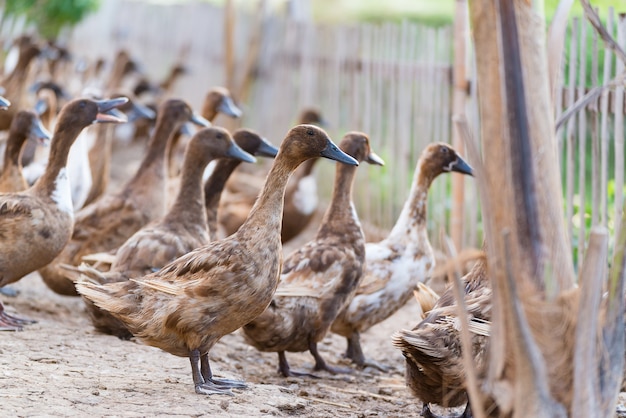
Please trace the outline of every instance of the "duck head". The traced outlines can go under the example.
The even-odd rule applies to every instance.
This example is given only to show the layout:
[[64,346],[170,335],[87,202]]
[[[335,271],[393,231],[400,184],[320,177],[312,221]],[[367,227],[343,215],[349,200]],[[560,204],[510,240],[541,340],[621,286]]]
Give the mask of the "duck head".
[[245,151],[253,155],[271,158],[275,157],[278,152],[278,148],[274,146],[267,140],[254,131],[249,129],[241,128],[234,132],[233,137],[235,142]]
[[12,122],[11,129],[13,131],[19,132],[27,138],[31,138],[35,140],[40,144],[44,146],[48,145],[51,137],[50,133],[42,124],[39,118],[35,112],[26,110],[21,110],[16,115]]
[[208,127],[200,130],[195,134],[190,143],[193,143],[199,153],[210,154],[216,157],[226,157],[231,158],[245,162],[253,163],[257,160],[251,155],[242,149],[233,139],[230,134],[226,129],[219,127]]
[[169,99],[160,106],[159,114],[167,115],[174,120],[179,121],[182,123],[187,122],[192,122],[197,125],[203,127],[211,126],[211,123],[203,117],[193,111],[190,105],[184,101],[179,99]]
[[470,165],[462,158],[458,154],[450,145],[443,143],[432,143],[423,152],[421,157],[424,161],[423,170],[427,170],[433,178],[442,173],[447,172],[456,172],[468,175],[473,176],[473,171]]
[[83,98],[74,100],[65,105],[61,110],[58,120],[57,131],[64,129],[72,130],[77,128],[81,129],[93,123],[106,123],[104,122],[118,123],[125,122],[125,120],[110,114],[110,111],[126,103],[128,99],[124,97],[105,100],[95,100]]
[[236,118],[241,117],[243,112],[236,106],[228,89],[221,87],[213,87],[207,94],[203,106],[202,115],[207,119],[211,120],[220,112],[231,117]]
[[327,127],[328,125],[327,121],[323,118],[320,110],[311,106],[310,108],[306,108],[301,111],[299,118],[300,124],[311,124],[316,125],[322,127]]
[[140,103],[137,98],[134,94],[126,91],[127,92],[117,92],[114,96],[121,96],[129,98],[128,102],[120,106],[118,109],[126,115],[128,122],[133,122],[139,119],[144,119],[153,120],[156,118],[156,114],[153,110],[146,106]]
[[344,137],[340,143],[339,146],[345,153],[353,157],[359,162],[365,161],[369,164],[384,166],[384,160],[371,150],[368,136],[361,132],[349,132]]
[[302,124],[304,125],[297,125],[288,132],[280,147],[277,157],[283,155],[293,162],[297,165],[309,159],[319,157],[323,157],[353,166],[358,166],[358,161],[341,150],[332,141],[324,130],[313,125]]

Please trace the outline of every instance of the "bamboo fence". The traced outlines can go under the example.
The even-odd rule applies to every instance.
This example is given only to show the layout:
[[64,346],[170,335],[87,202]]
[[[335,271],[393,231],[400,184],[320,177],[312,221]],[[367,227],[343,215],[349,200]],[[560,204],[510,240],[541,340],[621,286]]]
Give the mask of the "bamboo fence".
[[[229,86],[245,112],[240,124],[257,130],[277,145],[296,120],[298,113],[305,107],[314,106],[320,109],[328,123],[326,129],[337,143],[347,131],[358,130],[369,134],[373,148],[388,162],[384,168],[362,166],[358,171],[354,195],[360,219],[385,231],[392,227],[407,196],[419,153],[432,141],[452,142],[453,74],[453,27],[432,28],[409,22],[376,24],[328,25],[290,16],[270,9],[265,1],[251,2],[252,8],[243,11],[228,2],[226,7],[196,2],[168,4],[123,0],[106,0],[97,14],[89,17],[69,34],[68,43],[75,55],[88,61],[103,57],[110,60],[118,49],[125,48],[143,65],[143,70],[153,79],[161,79],[184,51],[186,64],[192,71],[177,83],[174,94],[199,108],[208,89],[216,85]],[[624,89],[604,92],[600,99],[580,111],[559,129],[557,134],[564,195],[564,211],[569,235],[575,244],[579,262],[591,225],[602,224],[615,232],[620,214],[624,183]],[[625,69],[622,62],[616,62],[584,19],[576,18],[571,21],[560,81],[562,94],[556,96],[555,118],[593,87],[607,82]],[[442,175],[434,183],[429,196],[429,226],[431,241],[437,245],[441,231],[454,235],[450,230],[452,175]],[[482,242],[480,212],[477,193],[471,178],[464,178],[463,208],[462,245],[480,247]],[[468,81],[465,112],[474,133],[479,133],[475,68],[468,39],[467,60],[463,64]],[[609,9],[607,28],[625,48],[626,18]],[[317,170],[322,196],[329,197],[334,165],[322,161]],[[232,122],[220,117],[216,122],[231,127]]]

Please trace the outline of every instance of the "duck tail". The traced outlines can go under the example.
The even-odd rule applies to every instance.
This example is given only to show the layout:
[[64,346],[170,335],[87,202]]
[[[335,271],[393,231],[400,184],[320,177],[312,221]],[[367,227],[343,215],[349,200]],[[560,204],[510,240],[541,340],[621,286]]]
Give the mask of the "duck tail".
[[92,302],[97,306],[102,309],[110,312],[115,304],[115,299],[107,285],[102,285],[89,280],[89,278],[81,275],[82,279],[75,283],[76,289],[81,296]]
[[64,273],[66,277],[75,283],[83,282],[87,281],[96,284],[101,284],[106,283],[104,274],[100,271],[84,263],[78,266],[77,266],[62,263],[58,265]]
[[433,309],[440,297],[437,293],[428,286],[420,282],[418,282],[415,289],[413,291],[414,296],[418,304],[420,319],[423,320],[426,316],[429,311]]

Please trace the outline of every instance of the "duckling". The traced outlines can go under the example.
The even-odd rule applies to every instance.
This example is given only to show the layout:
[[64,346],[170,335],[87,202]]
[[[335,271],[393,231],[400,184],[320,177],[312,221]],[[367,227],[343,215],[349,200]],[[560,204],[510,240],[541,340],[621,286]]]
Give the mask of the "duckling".
[[12,121],[6,146],[4,158],[4,162],[0,176],[0,193],[6,193],[22,191],[28,189],[28,184],[22,173],[21,156],[28,138],[34,138],[41,145],[47,145],[51,137],[51,135],[43,126],[35,112],[26,110],[20,110],[15,116]]
[[[120,122],[119,119],[104,113],[124,103],[125,97],[111,100],[96,101],[85,99],[77,99],[63,107],[51,143],[49,162],[43,176],[30,188],[23,192],[0,194],[0,281],[0,286],[15,282],[24,276],[42,267],[55,258],[70,238],[74,219],[67,178],[66,167],[69,149],[80,132],[87,126],[95,122]],[[8,315],[0,303],[0,330],[19,330],[24,325],[30,322]]]
[[[458,325],[458,314],[453,290],[450,286],[442,295],[433,308],[422,321],[411,330],[403,330],[395,333],[392,338],[394,346],[401,350],[406,360],[406,383],[413,393],[424,402],[423,417],[437,417],[430,410],[429,404],[433,403],[446,407],[456,407],[467,403],[466,409],[459,418],[472,416],[465,388],[465,372],[461,350],[462,345]],[[478,370],[482,372],[486,364],[487,355],[488,333],[479,331],[491,321],[491,289],[489,284],[486,258],[482,256],[462,281],[472,334],[472,353]]]
[[[360,280],[365,260],[364,236],[352,200],[352,186],[356,171],[354,167],[339,164],[336,168],[335,183],[331,202],[314,239],[288,257],[284,263],[279,287],[268,309],[258,317],[243,327],[245,341],[259,350],[277,352],[279,360],[279,371],[285,376],[312,376],[306,373],[291,371],[284,351],[296,352],[309,350],[316,360],[314,370],[326,370],[332,373],[344,371],[327,365],[317,350],[317,345],[324,337],[336,316],[343,308],[355,291]],[[359,132],[349,132],[341,141],[340,148],[360,162],[365,161],[371,164],[384,165],[383,160],[371,151],[367,135]]]
[[[314,216],[318,205],[317,183],[312,170],[318,159],[311,159],[302,164],[293,174],[288,184],[285,195],[285,205],[282,230],[282,242],[285,243],[297,235],[306,228]],[[234,233],[242,224],[254,203],[260,189],[260,185],[256,180],[259,176],[248,173],[242,173],[238,172],[236,177],[231,179],[227,184],[228,195],[221,201],[219,221],[227,236]],[[305,108],[299,116],[299,124],[311,124],[323,127],[326,123],[318,109],[314,108]]]
[[214,241],[175,260],[158,271],[145,277],[124,282],[100,285],[84,280],[77,282],[77,289],[83,296],[122,321],[135,336],[147,344],[157,347],[174,355],[190,358],[193,379],[196,393],[208,395],[230,393],[230,388],[246,387],[242,382],[219,380],[213,377],[209,361],[209,351],[221,337],[234,331],[260,315],[269,304],[276,289],[280,275],[282,252],[280,233],[285,188],[291,173],[305,160],[322,156],[348,164],[358,165],[357,161],[339,150],[324,131],[311,125],[298,125],[290,130],[281,145],[260,195],[246,222],[234,235],[219,241]]
[[[220,199],[226,183],[232,173],[241,164],[238,160],[222,158],[218,161],[209,177],[206,181],[204,186],[205,198],[205,206],[207,218],[207,223],[210,239],[213,241],[218,239],[218,211]],[[257,133],[249,129],[242,128],[234,132],[233,137],[235,142],[245,151],[256,156],[263,156],[272,158],[276,156],[278,149],[271,144]]]
[[194,113],[187,103],[178,99],[170,99],[163,104],[159,110],[156,127],[146,154],[136,173],[118,193],[105,195],[93,203],[80,210],[76,215],[76,220],[72,237],[63,250],[53,262],[39,270],[43,281],[54,291],[63,295],[77,296],[73,283],[59,267],[60,263],[77,266],[84,255],[113,250],[121,245],[134,233],[149,222],[162,217],[165,213],[165,151],[172,133],[177,131],[184,122],[190,121],[207,127],[210,123]]
[[384,367],[373,362],[366,362],[360,343],[360,334],[390,316],[407,303],[413,294],[416,282],[427,280],[434,265],[434,255],[428,239],[426,217],[428,190],[433,180],[440,174],[453,171],[471,175],[473,170],[449,145],[442,143],[434,143],[425,148],[418,160],[414,175],[410,194],[395,225],[387,238],[379,242],[366,244],[366,265],[363,275],[363,279],[354,297],[346,308],[337,317],[332,324],[331,331],[347,338],[346,357],[360,367],[368,365],[384,370]]
[[[215,127],[201,129],[196,133],[187,145],[183,167],[181,187],[174,204],[164,217],[145,226],[128,239],[117,251],[109,272],[102,274],[85,267],[81,270],[101,284],[124,281],[130,278],[140,277],[159,269],[175,259],[210,242],[207,226],[202,179],[202,173],[209,162],[216,158],[231,159],[238,162],[255,162],[255,158],[243,150],[235,143],[226,129]],[[106,312],[99,309],[89,301],[85,300],[88,312],[96,329],[126,339],[132,336],[123,323]]]
[[[242,112],[234,103],[229,90],[223,87],[213,87],[207,94],[203,103],[201,114],[205,119],[211,122],[215,119],[219,112],[234,118],[241,118]],[[170,146],[168,160],[170,177],[175,176],[178,172],[178,167],[175,156],[178,143],[181,135],[177,133],[173,138]]]

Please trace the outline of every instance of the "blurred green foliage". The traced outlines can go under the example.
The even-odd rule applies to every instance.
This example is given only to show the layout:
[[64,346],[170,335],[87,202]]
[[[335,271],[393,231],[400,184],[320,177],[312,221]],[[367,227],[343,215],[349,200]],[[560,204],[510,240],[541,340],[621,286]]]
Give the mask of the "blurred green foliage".
[[97,10],[100,0],[5,0],[4,5],[4,12],[3,19],[11,18],[24,17],[28,23],[32,23],[37,29],[40,35],[48,39],[55,39],[60,33],[62,29],[73,26],[79,22],[88,14]]

